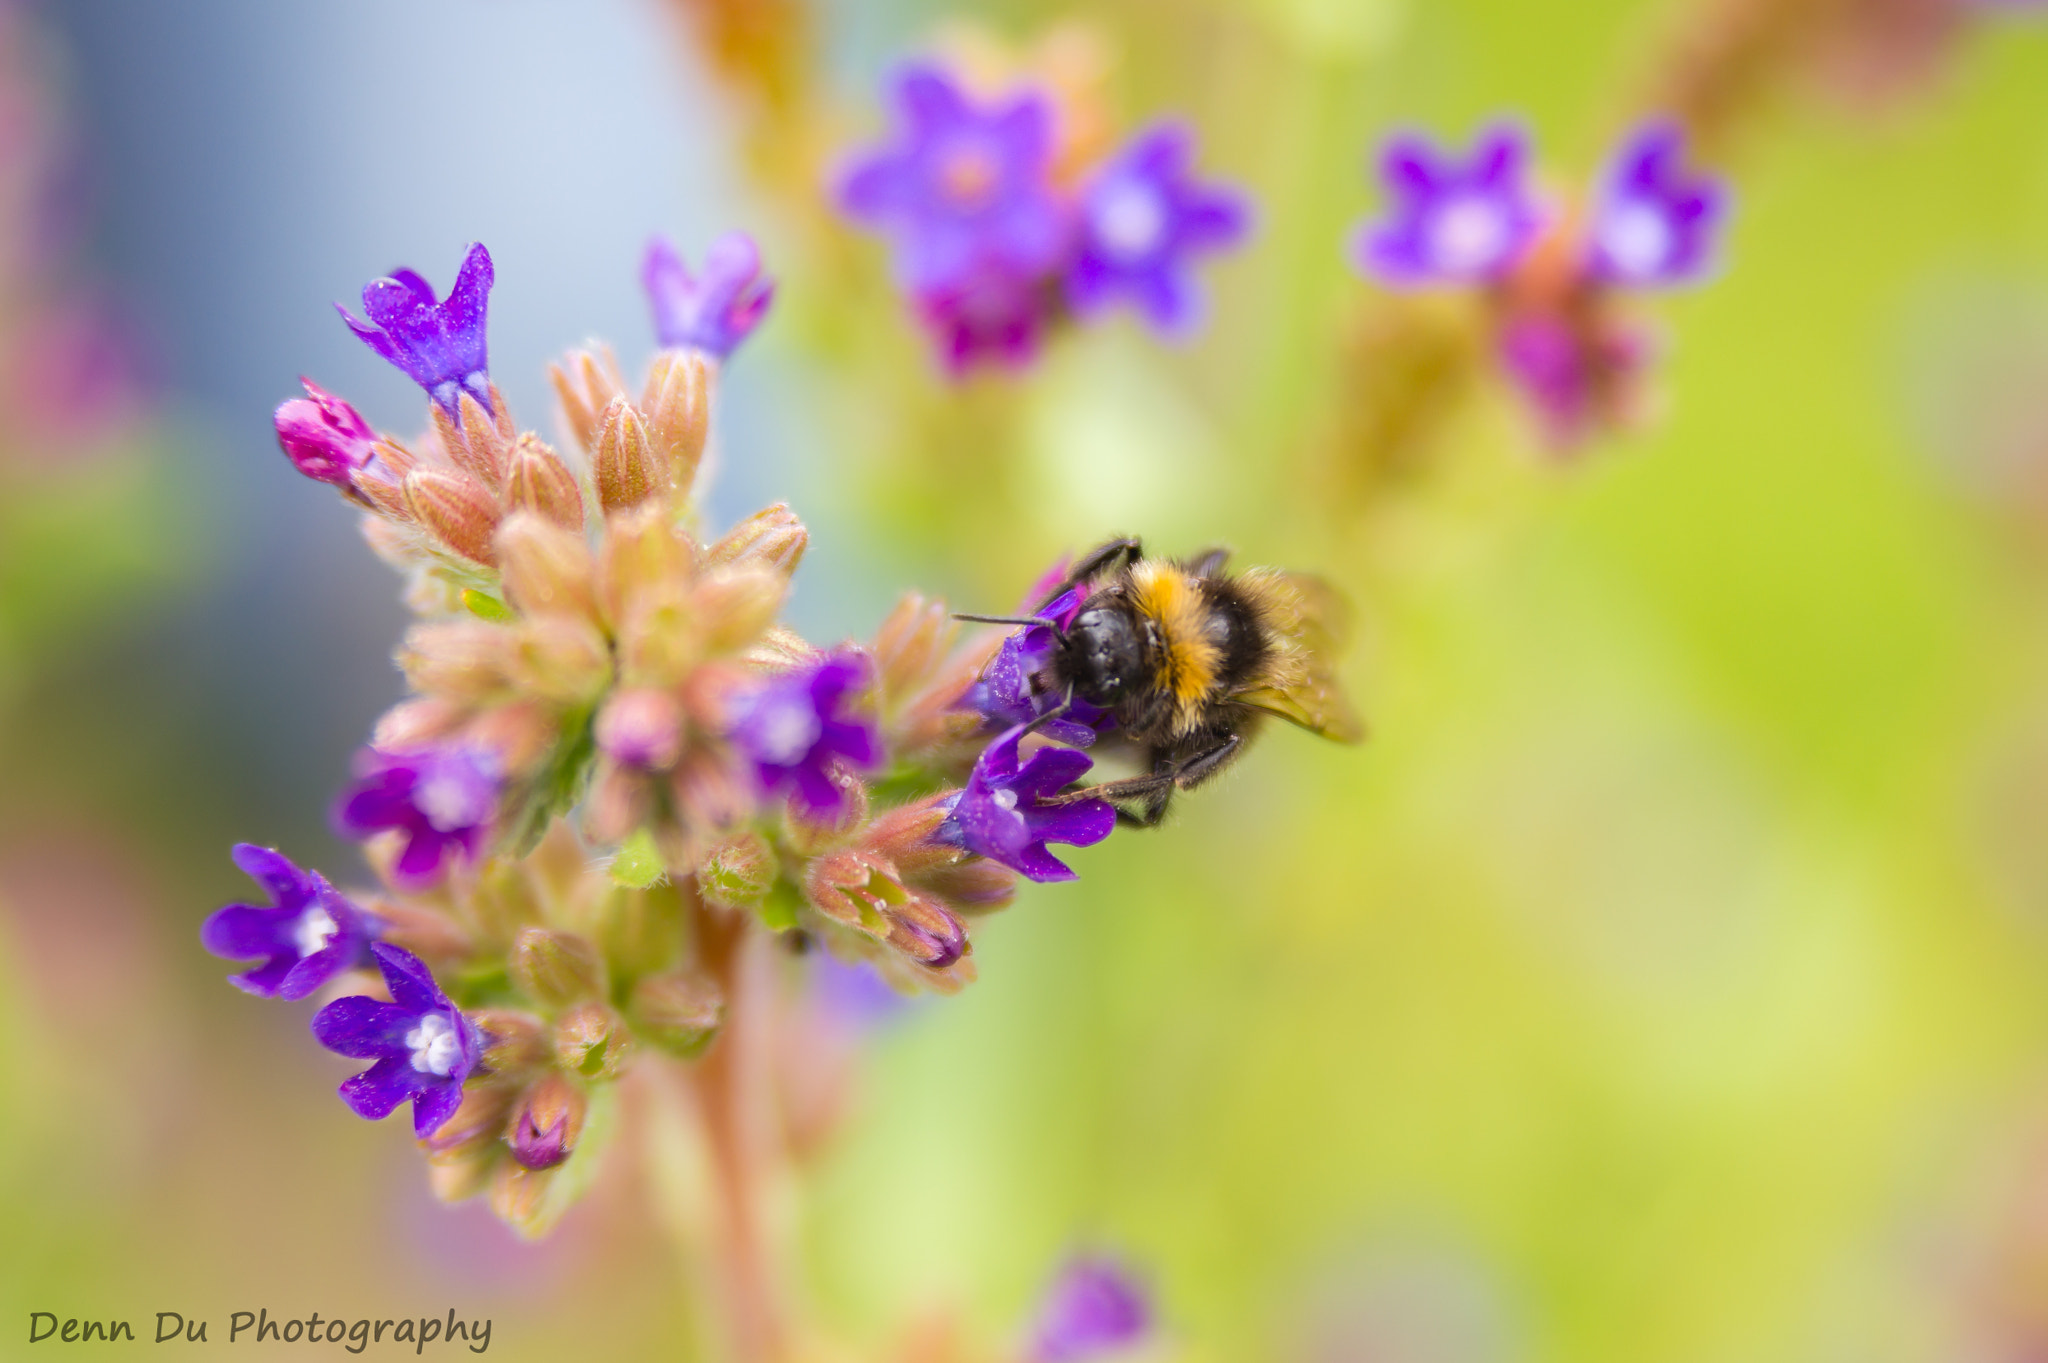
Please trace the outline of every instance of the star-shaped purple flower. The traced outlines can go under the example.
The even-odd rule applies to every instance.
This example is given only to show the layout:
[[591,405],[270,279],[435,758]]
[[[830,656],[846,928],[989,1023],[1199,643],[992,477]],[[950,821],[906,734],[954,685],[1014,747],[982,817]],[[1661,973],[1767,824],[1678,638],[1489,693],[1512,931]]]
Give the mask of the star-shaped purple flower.
[[367,1120],[380,1120],[409,1098],[413,1101],[415,1134],[423,1139],[437,1131],[459,1107],[463,1083],[479,1063],[483,1040],[475,1025],[453,1006],[420,959],[398,947],[380,943],[371,947],[393,1000],[388,1003],[361,995],[340,999],[323,1008],[312,1021],[312,1033],[325,1048],[352,1058],[374,1060],[371,1068],[344,1081],[338,1093],[353,1112]]
[[1668,286],[1698,281],[1712,266],[1716,239],[1728,199],[1725,185],[1714,177],[1687,174],[1684,165],[1684,131],[1676,122],[1658,121],[1639,126],[1611,163],[1589,233],[1588,264],[1594,276],[1608,283],[1636,287]]
[[467,392],[488,410],[492,408],[486,344],[487,300],[495,275],[488,249],[479,242],[470,246],[447,298],[438,300],[431,285],[417,273],[406,268],[372,281],[363,289],[362,302],[370,321],[362,322],[337,303],[338,310],[351,330],[378,354],[414,380],[451,416],[458,413],[460,393]]
[[703,274],[693,276],[676,246],[664,236],[651,239],[643,261],[642,282],[652,305],[658,342],[664,348],[692,348],[723,360],[755,330],[769,308],[774,294],[774,281],[762,277],[761,255],[753,239],[744,232],[729,232],[713,242],[706,255]]
[[894,234],[899,277],[912,294],[925,295],[956,291],[983,273],[1022,282],[1041,278],[1058,268],[1068,243],[1066,212],[1049,181],[1053,144],[1053,110],[1046,97],[1028,90],[986,107],[973,102],[941,68],[915,64],[897,75],[894,93],[900,123],[893,143],[854,162],[837,187],[841,209],[857,221]]
[[1104,1257],[1079,1257],[1069,1263],[1052,1286],[1041,1309],[1029,1358],[1035,1363],[1070,1363],[1106,1356],[1139,1344],[1151,1331],[1151,1309],[1143,1288],[1118,1262]]
[[1049,842],[1088,847],[1105,839],[1115,828],[1115,810],[1107,801],[1093,798],[1055,804],[1049,799],[1093,767],[1092,758],[1072,748],[1048,745],[1038,749],[1020,766],[1019,746],[1028,726],[1020,725],[1002,734],[978,757],[971,775],[934,838],[1012,868],[1035,882],[1075,880],[1077,873],[1046,850]]
[[834,767],[841,763],[866,771],[880,760],[882,744],[872,716],[846,714],[847,701],[871,685],[871,666],[864,656],[854,653],[831,654],[814,665],[770,678],[734,699],[729,735],[736,746],[752,761],[762,793],[772,796],[788,790],[804,812],[817,819],[835,819],[843,810],[847,792],[834,780]]
[[1066,277],[1067,298],[1078,315],[1093,315],[1121,298],[1136,304],[1160,333],[1183,337],[1200,323],[1204,301],[1192,274],[1194,257],[1237,245],[1249,230],[1251,215],[1247,197],[1233,189],[1199,183],[1192,178],[1193,132],[1184,124],[1169,121],[1145,130],[1095,175],[1082,193],[1079,215],[1079,246]]
[[367,750],[356,759],[357,781],[341,797],[332,816],[338,832],[359,840],[388,829],[403,830],[407,841],[393,868],[394,881],[403,889],[421,889],[438,882],[450,854],[474,860],[496,807],[500,776],[491,754],[467,748],[451,747],[402,753]]
[[[1027,626],[1009,635],[958,704],[960,708],[980,712],[991,728],[998,730],[1029,723],[1061,704],[1064,696],[1037,684],[1058,648],[1060,631],[1068,627],[1086,600],[1085,588],[1076,586],[1032,614],[1045,624]],[[1100,734],[1116,726],[1113,714],[1078,698],[1069,703],[1064,714],[1039,726],[1039,731],[1056,742],[1079,747],[1090,746]]]
[[213,913],[201,927],[201,942],[210,953],[231,960],[263,959],[261,965],[229,979],[240,988],[262,997],[301,999],[344,970],[370,964],[370,946],[379,933],[380,921],[353,904],[317,873],[303,871],[277,851],[245,843],[233,847],[232,859],[268,893],[272,905],[230,904]]
[[1520,127],[1498,123],[1481,133],[1464,162],[1413,134],[1390,138],[1382,155],[1381,178],[1393,201],[1387,218],[1362,228],[1354,243],[1358,268],[1395,288],[1483,282],[1500,276],[1520,258],[1542,226],[1542,212],[1527,183],[1528,139]]
[[274,425],[279,445],[300,473],[312,479],[348,490],[353,472],[369,463],[377,434],[353,406],[307,379],[301,378],[307,397],[286,400],[274,412]]

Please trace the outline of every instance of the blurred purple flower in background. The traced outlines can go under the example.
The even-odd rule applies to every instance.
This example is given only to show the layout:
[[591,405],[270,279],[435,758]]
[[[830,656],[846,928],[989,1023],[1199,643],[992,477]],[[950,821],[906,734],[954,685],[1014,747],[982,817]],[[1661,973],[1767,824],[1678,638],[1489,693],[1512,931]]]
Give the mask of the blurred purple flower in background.
[[816,952],[811,970],[812,998],[819,1012],[834,1023],[855,1030],[866,1030],[893,1018],[909,1006],[910,1000],[888,984],[871,963],[842,961],[826,952]]
[[1069,747],[1041,746],[1020,767],[1019,750],[1026,727],[1019,725],[995,739],[977,760],[966,786],[955,799],[947,819],[934,837],[1006,866],[1037,882],[1074,880],[1077,873],[1046,850],[1049,841],[1086,847],[1106,839],[1115,828],[1115,810],[1106,801],[1092,798],[1057,804],[1051,798],[1093,767],[1092,758]]
[[870,686],[871,668],[865,657],[852,653],[832,654],[812,666],[775,677],[736,698],[730,735],[736,746],[753,762],[761,790],[770,796],[788,790],[805,813],[818,818],[836,818],[845,807],[846,794],[834,777],[835,764],[842,761],[857,769],[869,769],[881,759],[881,741],[870,717],[849,718],[844,712],[846,700]]
[[660,235],[649,242],[643,261],[641,280],[652,305],[657,341],[665,348],[692,348],[723,360],[754,331],[767,312],[774,295],[774,281],[763,278],[760,251],[749,234],[732,231],[716,239],[707,251],[702,274],[693,276],[675,244]]
[[447,297],[438,301],[431,285],[414,270],[400,269],[365,286],[361,301],[370,321],[355,319],[342,304],[335,304],[350,329],[383,358],[413,379],[451,416],[458,414],[460,393],[466,392],[490,412],[493,408],[488,370],[486,335],[488,294],[495,277],[489,252],[480,242],[470,246]]
[[285,401],[274,412],[274,426],[280,447],[303,476],[349,490],[353,471],[368,464],[377,435],[353,405],[301,377],[307,396]]
[[1251,213],[1248,199],[1235,189],[1199,183],[1192,177],[1193,133],[1185,124],[1168,121],[1140,133],[1123,152],[1094,175],[1080,198],[1080,246],[1066,277],[1068,299],[1077,313],[1088,317],[1123,299],[1140,308],[1157,331],[1174,336],[1187,336],[1199,325],[1203,311],[1201,294],[1191,272],[1195,257],[1238,245],[1250,229]]
[[479,1061],[482,1043],[475,1026],[452,1005],[422,961],[403,949],[380,943],[372,948],[393,999],[387,1003],[361,995],[337,1000],[321,1010],[311,1024],[316,1039],[326,1048],[351,1058],[375,1060],[371,1068],[343,1082],[339,1094],[356,1115],[379,1121],[409,1097],[414,1103],[414,1133],[423,1139],[438,1130],[460,1105],[462,1085]]
[[1529,141],[1524,130],[1503,122],[1483,131],[1462,163],[1453,152],[1440,152],[1421,136],[1409,134],[1390,138],[1381,156],[1381,179],[1392,200],[1386,217],[1361,229],[1354,246],[1357,266],[1392,287],[1483,282],[1508,271],[1532,243],[1542,225],[1542,213],[1528,182]]
[[1685,132],[1676,124],[1659,121],[1643,125],[1630,137],[1611,164],[1589,233],[1589,269],[1598,279],[1621,286],[1650,287],[1696,282],[1711,269],[1716,234],[1725,213],[1727,194],[1722,182],[1704,175],[1687,176],[1683,165]]
[[318,873],[304,871],[275,850],[244,843],[231,851],[236,865],[263,887],[273,902],[269,907],[235,903],[214,912],[201,927],[201,942],[210,953],[232,961],[264,958],[262,965],[229,979],[250,994],[294,1000],[303,998],[342,971],[370,964],[370,947],[377,934],[377,921],[343,896]]
[[1062,1270],[1042,1304],[1028,1357],[1035,1363],[1072,1363],[1111,1355],[1142,1343],[1151,1332],[1151,1308],[1143,1288],[1122,1265],[1104,1256],[1077,1257]]
[[469,748],[453,747],[404,753],[367,750],[356,760],[357,780],[342,796],[333,813],[337,832],[360,841],[384,830],[402,830],[407,840],[391,872],[400,888],[426,888],[440,879],[450,854],[473,861],[480,849],[484,833],[496,807],[499,785],[497,766],[490,754]]

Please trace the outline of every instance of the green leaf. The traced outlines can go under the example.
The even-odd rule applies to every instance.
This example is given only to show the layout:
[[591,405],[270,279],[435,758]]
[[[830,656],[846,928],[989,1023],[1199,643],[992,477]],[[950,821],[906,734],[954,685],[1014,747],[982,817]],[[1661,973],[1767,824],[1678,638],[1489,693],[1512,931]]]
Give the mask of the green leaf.
[[661,882],[667,874],[666,866],[649,831],[643,827],[631,835],[620,848],[610,867],[610,877],[616,883],[634,889],[647,889]]
[[474,588],[464,588],[460,595],[461,602],[471,613],[485,620],[497,623],[509,623],[517,619],[514,612],[496,597]]

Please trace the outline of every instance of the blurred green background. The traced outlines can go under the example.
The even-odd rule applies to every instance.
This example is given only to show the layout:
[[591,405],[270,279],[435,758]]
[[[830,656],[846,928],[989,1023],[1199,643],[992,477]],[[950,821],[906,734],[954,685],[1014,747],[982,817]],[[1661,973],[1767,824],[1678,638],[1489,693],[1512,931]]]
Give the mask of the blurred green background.
[[[1148,1269],[1182,1357],[1332,1363],[1663,1363],[2035,1359],[2048,1349],[2048,84],[2048,23],[1990,12],[1879,101],[1788,74],[1717,161],[1738,191],[1723,277],[1654,311],[1666,330],[1663,419],[1561,465],[1532,448],[1505,397],[1480,393],[1409,480],[1366,505],[1332,493],[1325,436],[1348,374],[1337,338],[1374,295],[1343,263],[1344,233],[1375,205],[1365,158],[1396,124],[1462,137],[1497,112],[1526,117],[1560,185],[1591,173],[1698,9],[1684,4],[1251,0],[977,9],[969,17],[1016,41],[1061,18],[1093,27],[1121,126],[1178,111],[1202,130],[1205,166],[1258,198],[1253,246],[1214,267],[1210,330],[1173,352],[1124,321],[1060,339],[1027,377],[947,388],[887,290],[880,248],[820,219],[822,201],[742,152],[760,122],[692,48],[690,22],[650,1],[265,5],[223,0],[148,15],[109,0],[33,14],[88,182],[80,252],[134,304],[164,369],[141,457],[0,464],[0,495],[71,527],[0,551],[0,1356],[24,1356],[28,1311],[106,1318],[229,1312],[494,1315],[493,1355],[683,1357],[687,1306],[643,1189],[658,1172],[624,1163],[548,1244],[518,1246],[478,1208],[438,1208],[403,1131],[351,1120],[330,1094],[345,1072],[283,1007],[236,994],[195,942],[200,918],[243,890],[224,852],[246,837],[358,879],[321,820],[351,748],[394,694],[395,584],[354,542],[349,516],[269,449],[268,413],[302,369],[396,425],[413,399],[325,310],[400,261],[442,280],[471,236],[499,254],[492,366],[525,422],[547,425],[541,358],[596,331],[636,364],[648,345],[632,273],[644,233],[754,229],[784,284],[776,315],[726,385],[722,514],[785,497],[814,528],[796,618],[813,637],[863,636],[906,586],[1001,610],[1059,553],[1126,530],[1171,553],[1212,542],[1343,583],[1362,618],[1348,674],[1373,736],[1355,751],[1279,731],[1163,828],[1076,853],[1077,885],[1032,888],[977,936],[978,986],[914,1009],[868,1042],[858,1116],[803,1189],[804,1281],[822,1319],[880,1348],[908,1312],[956,1312],[971,1337],[1003,1340],[1066,1249],[1106,1244]],[[818,102],[853,112],[835,154],[880,126],[879,79],[955,12],[897,3],[822,6],[802,62]]]

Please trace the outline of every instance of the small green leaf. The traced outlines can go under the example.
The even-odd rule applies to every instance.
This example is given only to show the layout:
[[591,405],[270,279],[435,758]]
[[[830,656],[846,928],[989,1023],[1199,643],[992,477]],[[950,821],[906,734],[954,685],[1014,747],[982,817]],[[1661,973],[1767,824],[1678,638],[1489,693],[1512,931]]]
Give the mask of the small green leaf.
[[470,612],[480,618],[497,623],[509,623],[518,618],[502,601],[482,591],[472,588],[464,588],[461,593],[461,601]]
[[667,874],[666,867],[649,830],[642,828],[631,835],[620,848],[610,867],[610,877],[616,883],[633,889],[646,889],[660,882]]

